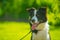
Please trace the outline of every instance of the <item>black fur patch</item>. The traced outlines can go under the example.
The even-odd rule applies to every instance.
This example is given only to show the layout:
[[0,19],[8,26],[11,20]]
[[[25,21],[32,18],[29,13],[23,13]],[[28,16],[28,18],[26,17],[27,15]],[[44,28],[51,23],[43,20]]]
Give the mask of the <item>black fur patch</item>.
[[33,33],[37,34],[38,30],[34,29],[36,30],[32,30]]

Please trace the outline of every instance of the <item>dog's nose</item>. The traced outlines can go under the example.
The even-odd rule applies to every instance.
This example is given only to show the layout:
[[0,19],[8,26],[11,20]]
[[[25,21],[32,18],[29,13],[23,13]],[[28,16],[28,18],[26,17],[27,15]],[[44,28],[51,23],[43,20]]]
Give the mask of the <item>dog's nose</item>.
[[32,20],[32,22],[35,22],[35,20]]

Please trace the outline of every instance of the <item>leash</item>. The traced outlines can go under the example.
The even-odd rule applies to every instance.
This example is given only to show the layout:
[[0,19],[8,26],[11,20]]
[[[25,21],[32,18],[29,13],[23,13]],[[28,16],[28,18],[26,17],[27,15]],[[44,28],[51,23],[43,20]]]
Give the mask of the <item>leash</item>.
[[24,39],[27,35],[31,33],[31,31],[29,31],[26,35],[21,38],[20,40]]

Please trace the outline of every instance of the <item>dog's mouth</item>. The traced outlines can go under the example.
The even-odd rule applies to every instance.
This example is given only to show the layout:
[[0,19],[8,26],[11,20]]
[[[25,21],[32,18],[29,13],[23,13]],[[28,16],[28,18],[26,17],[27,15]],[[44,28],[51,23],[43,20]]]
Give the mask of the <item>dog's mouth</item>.
[[32,26],[32,30],[35,30],[39,23],[33,23]]

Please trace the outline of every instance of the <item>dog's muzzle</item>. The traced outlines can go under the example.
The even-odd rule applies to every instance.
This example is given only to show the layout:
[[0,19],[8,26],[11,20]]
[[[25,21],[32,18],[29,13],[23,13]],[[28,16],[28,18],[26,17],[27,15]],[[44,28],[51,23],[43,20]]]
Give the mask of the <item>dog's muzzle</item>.
[[38,25],[39,24],[35,23],[33,24],[32,25],[32,30],[36,30],[35,29]]

